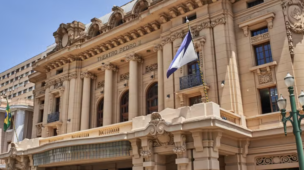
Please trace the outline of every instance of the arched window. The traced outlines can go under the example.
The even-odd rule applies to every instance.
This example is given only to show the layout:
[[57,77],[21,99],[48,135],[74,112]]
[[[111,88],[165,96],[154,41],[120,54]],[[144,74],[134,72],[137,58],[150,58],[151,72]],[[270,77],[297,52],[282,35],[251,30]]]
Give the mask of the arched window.
[[123,122],[128,121],[128,115],[129,107],[128,109],[129,97],[129,91],[126,91],[123,95],[121,99],[120,106],[120,122]]
[[97,115],[97,126],[99,127],[103,126],[103,114],[104,104],[104,100],[103,99],[99,102],[98,106]]
[[154,112],[158,112],[158,83],[153,83],[155,84],[152,84],[149,88],[147,92],[147,114],[150,114]]

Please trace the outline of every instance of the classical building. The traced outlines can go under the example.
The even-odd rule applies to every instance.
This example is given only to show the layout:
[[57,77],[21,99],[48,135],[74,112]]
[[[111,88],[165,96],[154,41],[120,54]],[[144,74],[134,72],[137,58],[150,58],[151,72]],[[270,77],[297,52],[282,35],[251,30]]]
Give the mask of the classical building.
[[[302,56],[304,51],[303,40],[303,2],[298,0],[138,0],[134,0],[120,7],[114,6],[110,13],[100,18],[94,18],[86,25],[77,21],[60,24],[54,35],[56,46],[47,56],[34,64],[33,68],[36,72],[29,76],[31,82],[35,83],[35,93],[32,138],[13,144],[9,152],[0,155],[6,162],[7,169],[16,169],[77,170],[81,169],[104,170],[217,170],[297,169],[298,165],[295,142],[290,123],[287,128],[287,137],[285,137],[279,109],[276,103],[279,93],[288,96],[288,92],[283,80],[288,72],[296,78],[295,93],[304,88],[303,73],[304,69]],[[166,78],[166,72],[188,29],[186,17],[190,20],[190,26],[199,60],[188,64],[175,72],[171,77]],[[200,68],[204,73],[201,79]]]

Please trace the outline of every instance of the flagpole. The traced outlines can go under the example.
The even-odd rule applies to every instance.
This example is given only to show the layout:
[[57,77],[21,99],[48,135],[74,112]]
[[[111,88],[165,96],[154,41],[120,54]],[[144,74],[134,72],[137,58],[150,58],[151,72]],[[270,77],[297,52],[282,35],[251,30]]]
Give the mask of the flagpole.
[[[200,58],[198,56],[197,62],[198,62],[200,74],[200,78],[201,78],[204,90],[205,98],[206,102],[209,102],[209,100],[206,86],[204,80],[203,76],[203,72],[201,68],[200,62]],[[186,16],[186,21],[188,25],[188,28],[192,37],[193,37],[192,34],[190,27],[188,18]],[[194,46],[193,38],[191,39],[193,44]]]
[[[18,138],[15,127],[15,124],[13,122],[13,129],[15,133],[17,142],[19,142]],[[5,97],[7,102],[8,104],[8,100],[7,97]],[[9,116],[8,114],[7,116]],[[12,124],[12,121],[11,122]]]

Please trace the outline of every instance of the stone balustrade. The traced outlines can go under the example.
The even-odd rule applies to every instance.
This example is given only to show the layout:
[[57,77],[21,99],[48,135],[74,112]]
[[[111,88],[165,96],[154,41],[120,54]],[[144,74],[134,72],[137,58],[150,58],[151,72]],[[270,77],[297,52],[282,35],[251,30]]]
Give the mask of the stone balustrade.
[[220,115],[222,119],[228,121],[232,123],[234,123],[238,125],[241,125],[242,117],[239,115],[235,114],[231,112],[221,108],[220,111]]

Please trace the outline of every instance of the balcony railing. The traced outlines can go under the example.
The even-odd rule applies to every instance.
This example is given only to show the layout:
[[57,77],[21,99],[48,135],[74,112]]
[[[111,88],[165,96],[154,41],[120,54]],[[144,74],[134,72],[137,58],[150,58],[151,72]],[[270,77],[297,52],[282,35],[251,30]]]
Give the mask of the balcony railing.
[[181,90],[197,86],[202,85],[202,80],[199,72],[197,73],[181,77],[180,78],[180,90]]
[[51,123],[54,122],[59,121],[59,112],[55,112],[48,115],[47,123]]

